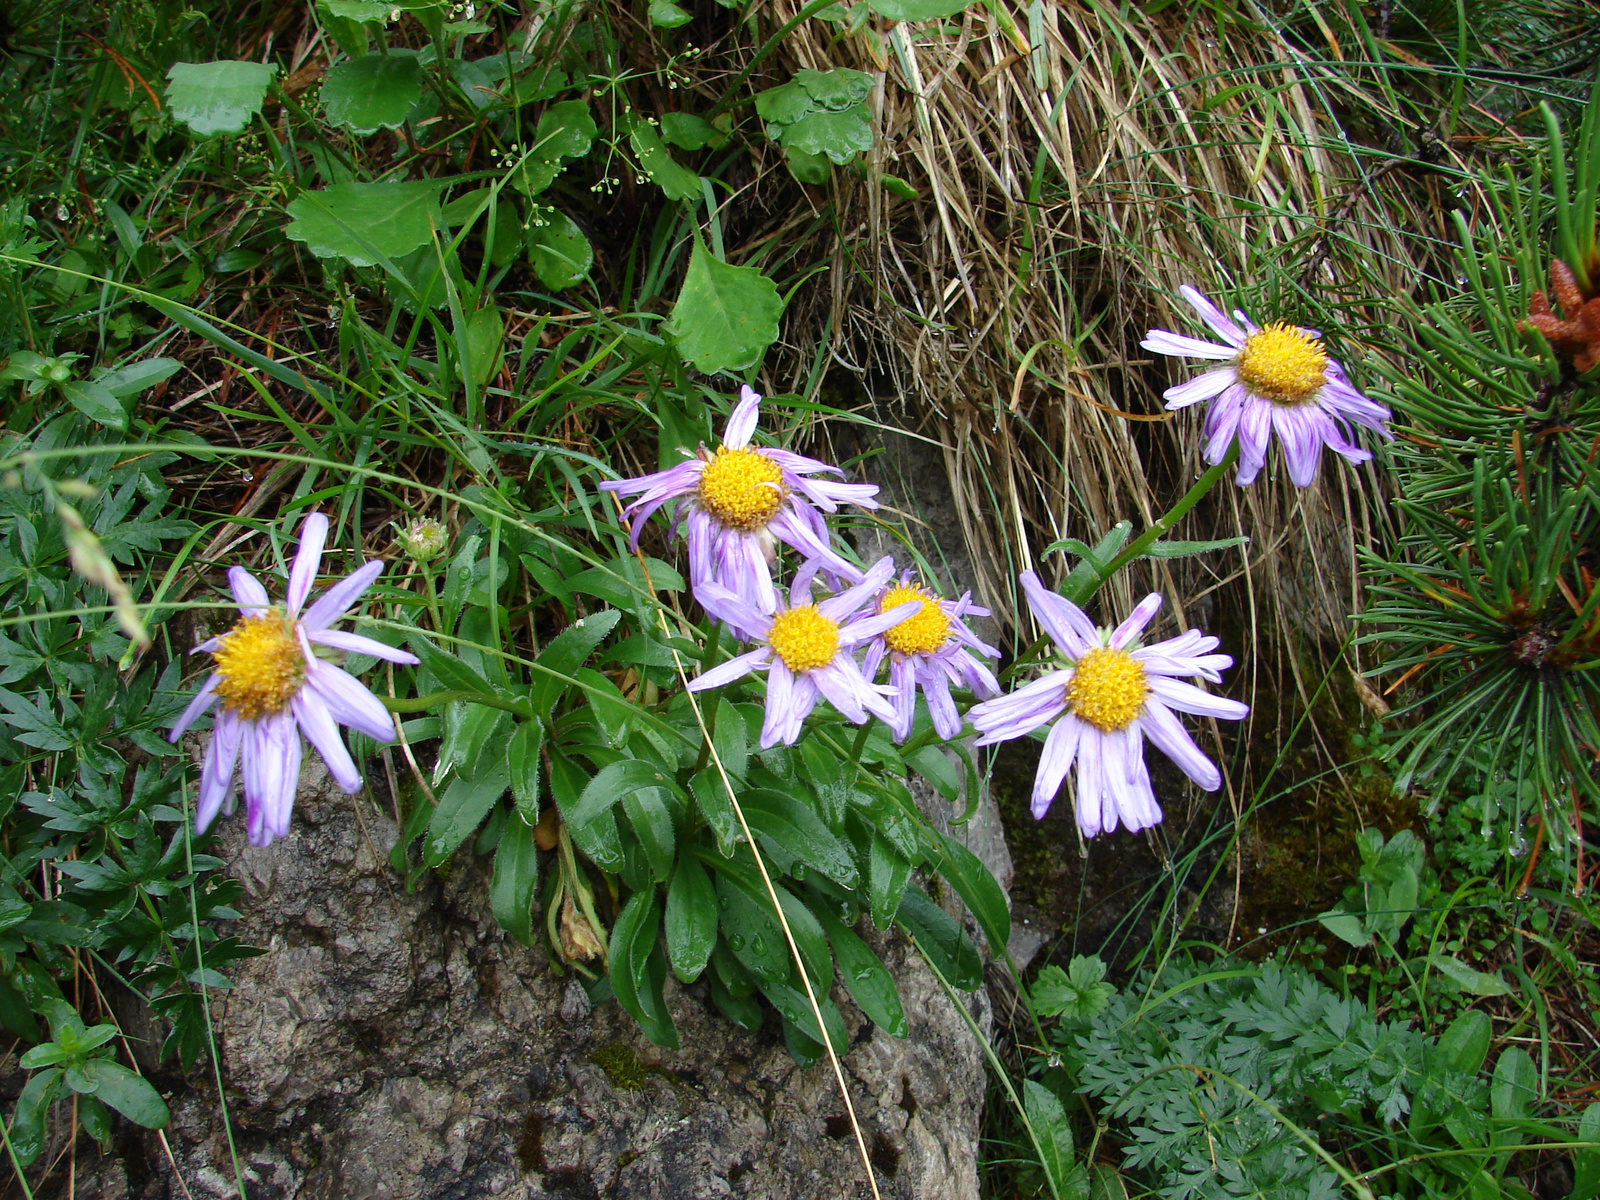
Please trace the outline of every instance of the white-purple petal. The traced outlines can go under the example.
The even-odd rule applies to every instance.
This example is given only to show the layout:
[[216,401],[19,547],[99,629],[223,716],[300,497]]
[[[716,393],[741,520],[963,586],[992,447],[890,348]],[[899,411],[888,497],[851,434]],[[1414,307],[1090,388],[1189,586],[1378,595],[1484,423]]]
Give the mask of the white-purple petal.
[[1050,636],[1072,661],[1076,661],[1098,644],[1098,632],[1093,623],[1078,606],[1046,588],[1035,572],[1029,570],[1021,573],[1019,578],[1031,611]]
[[313,660],[307,667],[306,685],[316,690],[337,722],[384,743],[392,742],[395,737],[392,718],[379,700],[359,682],[342,669],[320,660]]
[[228,572],[230,589],[238,606],[245,616],[258,616],[264,614],[271,606],[270,599],[264,587],[242,567],[234,566]]
[[336,783],[348,794],[358,793],[362,786],[362,777],[341,737],[337,726],[323,701],[312,689],[302,688],[291,701],[291,708],[299,728],[320,754]]
[[1163,604],[1163,597],[1158,593],[1151,593],[1144,598],[1121,624],[1117,626],[1110,636],[1108,644],[1111,649],[1122,650],[1141,633]]
[[1237,368],[1232,365],[1204,373],[1184,383],[1168,388],[1164,393],[1166,410],[1176,410],[1218,395],[1238,381]]
[[1234,720],[1242,719],[1249,714],[1249,706],[1241,702],[1206,692],[1181,680],[1155,675],[1147,675],[1146,682],[1150,694],[1156,697],[1169,707],[1195,715]]
[[866,571],[861,580],[845,591],[820,602],[817,607],[821,614],[836,622],[841,622],[876,597],[877,593],[894,573],[894,564],[892,556],[885,555]]
[[365,564],[325,590],[300,618],[300,624],[310,633],[320,632],[341,619],[381,574],[385,565],[382,560],[374,560]]
[[741,388],[740,399],[735,406],[725,427],[722,440],[723,445],[731,449],[742,449],[748,446],[758,424],[761,396],[746,384]]
[[197,835],[205,833],[219,812],[232,798],[235,786],[234,778],[244,724],[234,713],[224,710],[214,724],[212,737],[203,762],[197,801],[195,831]]
[[774,659],[770,646],[763,645],[739,655],[705,671],[689,682],[688,690],[697,692],[731,683]]
[[212,673],[171,728],[168,740],[175,744],[194,722],[216,702],[216,690],[221,678],[216,673]]
[[419,661],[416,656],[368,637],[349,632],[322,629],[314,632],[308,631],[307,635],[310,642],[332,648],[347,653],[366,655],[398,664],[416,665]]
[[319,568],[328,530],[328,518],[320,512],[314,512],[307,517],[301,526],[297,552],[291,567],[286,602],[288,614],[292,617],[298,616],[312,588]]
[[1230,360],[1238,354],[1236,347],[1211,343],[1164,330],[1151,330],[1140,344],[1143,349],[1171,356],[1197,357],[1214,360]]
[[1236,348],[1246,339],[1245,331],[1196,288],[1191,285],[1185,284],[1178,289],[1180,296],[1187,301],[1214,331]]
[[1042,750],[1031,797],[1031,810],[1035,818],[1042,818],[1050,807],[1077,755],[1082,735],[1087,726],[1075,716],[1066,713],[1050,730]]
[[977,746],[991,745],[1025,735],[1066,711],[1068,704],[1065,688],[1073,675],[1073,671],[1052,671],[1006,695],[985,701],[971,708],[967,715],[982,736],[975,742]]
[[1205,791],[1216,791],[1221,785],[1221,773],[1197,746],[1173,713],[1162,703],[1147,698],[1139,721],[1146,738],[1159,749],[1192,780]]
[[857,617],[842,624],[839,631],[840,646],[849,649],[863,641],[916,616],[922,610],[923,600],[909,600],[885,612]]

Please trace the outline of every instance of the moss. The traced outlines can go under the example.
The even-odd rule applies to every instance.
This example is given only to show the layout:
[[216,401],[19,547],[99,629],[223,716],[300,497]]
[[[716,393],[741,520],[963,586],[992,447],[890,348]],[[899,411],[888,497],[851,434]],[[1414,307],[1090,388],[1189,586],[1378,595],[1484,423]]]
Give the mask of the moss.
[[589,1056],[591,1060],[602,1068],[613,1085],[621,1090],[638,1091],[642,1089],[644,1078],[648,1069],[633,1049],[623,1044],[613,1044],[596,1048]]

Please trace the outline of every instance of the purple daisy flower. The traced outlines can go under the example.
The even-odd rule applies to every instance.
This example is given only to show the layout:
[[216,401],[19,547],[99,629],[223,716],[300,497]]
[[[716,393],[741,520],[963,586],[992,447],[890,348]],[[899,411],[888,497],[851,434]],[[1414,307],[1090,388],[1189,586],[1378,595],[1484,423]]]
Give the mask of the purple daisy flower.
[[1081,608],[1046,588],[1033,571],[1019,576],[1031,610],[1068,663],[1004,697],[978,704],[967,714],[982,735],[976,744],[982,746],[1022,736],[1047,723],[1055,722],[1045,742],[1032,793],[1032,812],[1042,818],[1076,760],[1076,819],[1085,837],[1113,831],[1121,824],[1132,832],[1151,827],[1162,819],[1143,758],[1143,739],[1148,738],[1203,790],[1216,791],[1222,776],[1185,731],[1173,711],[1237,720],[1249,714],[1248,705],[1207,693],[1180,679],[1195,676],[1217,684],[1222,670],[1233,665],[1231,656],[1211,653],[1220,642],[1193,629],[1151,646],[1141,646],[1138,636],[1163,603],[1160,594],[1149,594],[1115,630],[1095,627]]
[[1388,441],[1393,436],[1384,425],[1391,415],[1388,409],[1352,387],[1341,364],[1327,355],[1317,332],[1278,321],[1259,328],[1239,309],[1231,319],[1193,286],[1183,285],[1178,292],[1225,342],[1221,345],[1161,330],[1151,330],[1140,346],[1157,353],[1226,361],[1225,365],[1165,391],[1166,409],[1175,410],[1202,400],[1211,400],[1203,426],[1205,460],[1213,465],[1222,462],[1236,437],[1239,445],[1237,483],[1242,486],[1252,483],[1265,463],[1270,435],[1277,432],[1291,481],[1298,487],[1308,487],[1316,477],[1322,445],[1356,464],[1371,459],[1371,453],[1354,444],[1350,422],[1364,426]]
[[771,615],[761,613],[725,585],[705,583],[700,599],[710,613],[736,628],[749,628],[762,645],[704,672],[689,684],[690,691],[700,691],[727,684],[754,670],[768,670],[767,706],[760,743],[763,750],[780,743],[793,744],[818,699],[826,699],[851,722],[862,725],[873,715],[889,723],[896,717],[885,688],[868,682],[851,654],[856,646],[900,622],[914,617],[920,606],[909,602],[868,616],[855,616],[878,592],[894,572],[893,559],[885,555],[853,587],[814,604],[805,599],[807,583],[799,583],[792,589],[789,606]]
[[[733,591],[750,608],[766,617],[777,610],[777,596],[768,567],[775,554],[775,539],[795,548],[805,560],[817,559],[825,572],[853,582],[861,578],[860,570],[832,550],[829,531],[818,509],[832,513],[844,502],[875,509],[876,486],[810,478],[819,473],[844,474],[838,467],[785,450],[751,447],[762,397],[746,385],[724,429],[722,442],[713,454],[703,444],[695,456],[669,469],[641,477],[600,483],[600,488],[635,497],[622,514],[632,520],[630,545],[636,549],[643,523],[667,501],[686,502],[685,516],[691,581],[698,599],[701,584],[711,582]],[[751,630],[735,626],[741,637],[753,637]]]
[[950,684],[966,687],[981,700],[1000,694],[999,684],[989,667],[974,656],[973,651],[995,659],[1000,651],[980,641],[962,619],[965,615],[989,616],[989,610],[971,604],[970,592],[951,602],[912,582],[909,570],[877,597],[878,612],[886,612],[913,601],[920,606],[913,616],[885,630],[868,645],[863,666],[864,678],[874,680],[885,657],[889,659],[889,688],[895,718],[889,723],[897,741],[904,741],[911,732],[917,687],[923,689],[935,729],[946,741],[958,737],[963,724],[950,693]]
[[309,608],[304,607],[316,575],[328,529],[328,518],[315,512],[304,520],[283,606],[273,606],[264,587],[240,566],[229,569],[230,588],[243,615],[227,633],[206,640],[191,651],[211,653],[215,669],[173,727],[169,739],[175,743],[196,719],[220,699],[221,706],[202,768],[196,816],[196,833],[204,833],[219,811],[233,812],[235,765],[241,765],[249,841],[260,848],[287,834],[302,758],[301,732],[320,753],[335,781],[348,793],[358,793],[363,781],[337,729],[342,724],[384,743],[394,740],[392,720],[382,703],[350,674],[315,655],[312,644],[341,652],[364,654],[397,663],[416,664],[415,656],[360,635],[331,629],[381,574],[384,562],[371,561],[323,592]]

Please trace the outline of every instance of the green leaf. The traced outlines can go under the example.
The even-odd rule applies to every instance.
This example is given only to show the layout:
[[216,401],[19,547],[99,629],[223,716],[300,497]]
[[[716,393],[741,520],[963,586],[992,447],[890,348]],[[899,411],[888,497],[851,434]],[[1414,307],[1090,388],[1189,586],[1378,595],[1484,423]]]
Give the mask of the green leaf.
[[650,0],[648,8],[648,16],[652,25],[664,28],[675,28],[692,21],[692,15],[670,0]]
[[1027,1078],[1024,1082],[1024,1109],[1041,1157],[1041,1163],[1050,1181],[1050,1190],[1063,1200],[1088,1193],[1087,1178],[1083,1169],[1075,1160],[1072,1133],[1064,1107],[1056,1095],[1038,1082]]
[[665,882],[672,876],[676,855],[676,833],[672,816],[664,800],[666,789],[658,787],[646,787],[624,793],[621,798],[623,810],[635,835],[637,846],[642,850],[649,865],[652,878],[657,882]]
[[818,110],[819,106],[814,96],[795,79],[787,83],[755,94],[754,101],[758,115],[766,122],[781,125],[791,124]]
[[871,913],[874,924],[880,929],[887,928],[894,919],[905,894],[913,866],[878,829],[871,829],[867,860],[866,880]]
[[518,811],[529,824],[536,824],[539,818],[539,785],[540,753],[543,742],[543,725],[536,717],[519,723],[507,746],[507,762],[510,786]]
[[606,813],[626,795],[642,789],[676,785],[654,764],[641,759],[630,758],[611,763],[591,779],[573,804],[562,811],[563,819],[570,825],[585,825]]
[[12,1149],[20,1163],[25,1166],[32,1163],[41,1152],[48,1113],[63,1076],[61,1069],[51,1068],[31,1076],[18,1097],[9,1131]]
[[125,432],[128,425],[128,415],[122,404],[112,392],[101,383],[86,381],[76,381],[61,385],[61,393],[72,405],[95,422]]
[[200,136],[241,132],[260,110],[277,69],[273,64],[226,60],[203,63],[175,63],[168,71],[167,102],[171,114]]
[[470,364],[463,362],[464,371],[469,364],[472,379],[481,387],[497,374],[501,365],[501,348],[504,336],[504,321],[498,306],[491,302],[468,316],[462,339],[465,359],[470,357]]
[[83,1073],[94,1086],[93,1095],[135,1123],[150,1129],[160,1129],[168,1123],[169,1111],[156,1088],[135,1072],[109,1059],[99,1057],[84,1064]]
[[1488,973],[1474,969],[1464,962],[1452,955],[1436,952],[1429,957],[1429,963],[1441,973],[1462,986],[1467,991],[1479,996],[1496,996],[1509,994],[1511,990],[1498,973]]
[[686,853],[680,857],[667,893],[665,915],[666,944],[673,971],[682,982],[689,983],[699,977],[709,961],[718,936],[718,909],[715,889],[705,869],[692,855]]
[[1191,556],[1219,551],[1249,544],[1250,538],[1245,536],[1210,541],[1157,541],[1145,550],[1145,557],[1167,559]]
[[[1538,1099],[1538,1070],[1526,1051],[1515,1045],[1502,1050],[1495,1066],[1490,1087],[1491,1114],[1502,1121],[1515,1121],[1525,1119]],[[1505,1131],[1513,1141],[1509,1143],[1500,1141],[1501,1135],[1496,1135],[1496,1144],[1514,1144],[1518,1136],[1514,1131]]]
[[982,982],[981,958],[977,949],[952,917],[912,885],[906,891],[895,920],[916,943],[931,963],[952,987],[965,991],[975,990]]
[[670,112],[661,115],[661,133],[665,140],[680,148],[691,151],[699,150],[709,145],[719,145],[725,136],[706,120],[693,114],[678,112]]
[[506,770],[505,749],[513,717],[504,710],[464,702],[450,704],[446,709],[443,721],[444,733],[435,770],[437,779],[444,779],[447,772],[453,772],[455,776],[470,781],[489,771]]
[[431,673],[445,689],[470,692],[490,697],[496,696],[497,692],[487,681],[453,655],[447,653],[432,643],[425,635],[413,630],[408,633],[408,645],[421,661],[423,666]]
[[948,801],[955,802],[961,794],[961,777],[946,753],[938,746],[929,745],[921,748],[906,756],[905,762],[916,770]]
[[789,855],[844,887],[853,889],[859,886],[859,874],[846,845],[828,829],[805,802],[791,793],[767,789],[754,789],[739,796],[740,803],[752,832],[768,837]]
[[584,662],[621,619],[621,613],[613,609],[607,609],[576,621],[550,641],[536,659],[527,695],[539,717],[547,722],[556,703],[567,686],[573,671]]
[[1071,960],[1069,971],[1063,971],[1058,965],[1050,964],[1041,969],[1030,991],[1034,1006],[1041,1015],[1062,1017],[1075,1021],[1089,1021],[1105,1010],[1116,990],[1104,981],[1107,965],[1097,956],[1076,956]]
[[666,327],[684,360],[706,374],[744,370],[757,364],[778,335],[778,318],[784,306],[773,281],[756,268],[732,266],[717,260],[702,242],[696,241],[683,285]]
[[791,966],[787,944],[781,927],[763,890],[758,894],[754,888],[724,869],[716,871],[715,885],[718,899],[719,921],[724,940],[738,961],[762,982],[780,982],[788,977]]
[[846,109],[865,101],[874,87],[874,78],[870,73],[846,68],[838,68],[825,72],[804,68],[796,72],[794,79],[820,107],[836,111]]
[[1477,1009],[1467,1009],[1458,1016],[1439,1038],[1438,1048],[1443,1054],[1447,1063],[1454,1069],[1468,1075],[1475,1076],[1480,1072],[1490,1049],[1492,1037],[1492,1022],[1487,1013]]
[[827,183],[832,169],[827,158],[822,155],[808,154],[789,145],[784,151],[791,172],[799,182],[821,187]]
[[398,129],[423,95],[424,75],[415,53],[392,48],[387,54],[370,54],[338,63],[327,71],[321,92],[327,119],[331,124],[344,126],[359,134],[372,134],[381,128]]
[[[598,866],[607,871],[619,871],[625,862],[614,814],[608,809],[587,824],[577,825],[567,820],[568,831],[577,847]],[[589,777],[583,769],[564,755],[552,750],[549,757],[551,797],[564,816],[578,801],[583,789],[589,783]]]
[[783,127],[778,140],[786,149],[808,155],[825,156],[836,164],[842,165],[872,148],[872,133],[869,112],[863,104],[840,112],[826,111],[813,112],[795,123]]
[[725,857],[731,857],[742,840],[742,831],[722,781],[714,767],[707,767],[693,777],[690,786],[697,808],[706,821],[717,841],[719,851]]
[[1010,915],[1004,892],[987,867],[966,847],[943,834],[937,834],[938,842],[933,851],[936,857],[934,864],[971,911],[989,944],[991,954],[998,957],[1003,955],[1010,938]]
[[732,1022],[751,1032],[759,1031],[764,1022],[763,1013],[758,1001],[748,994],[741,996],[733,994],[720,976],[714,972],[711,977],[711,997],[718,1010]]
[[682,202],[699,200],[703,194],[699,176],[673,159],[654,126],[647,121],[641,120],[635,124],[630,132],[630,142],[642,168],[663,191],[670,200]]
[[1577,1141],[1589,1143],[1587,1147],[1574,1149],[1572,1156],[1574,1175],[1574,1184],[1568,1200],[1593,1200],[1600,1192],[1600,1103],[1589,1103],[1578,1121]]
[[506,790],[509,784],[509,775],[502,760],[476,780],[454,779],[439,798],[439,803],[430,819],[424,844],[424,861],[429,868],[437,867],[450,857],[477,828],[488,811]]
[[369,22],[386,22],[390,13],[403,6],[391,3],[387,0],[319,0],[319,4],[327,10],[331,15],[364,23]]
[[380,257],[393,258],[406,254],[431,241],[434,231],[444,225],[437,196],[443,184],[438,181],[368,183],[354,182],[336,184],[322,191],[306,191],[288,204],[287,211],[293,219],[284,231],[287,237],[304,243],[318,257],[339,257],[357,266],[374,266]]
[[963,11],[973,0],[869,0],[869,7],[875,12],[891,21],[919,21],[943,18]]
[[552,290],[563,290],[576,284],[587,275],[593,264],[593,249],[588,239],[577,225],[565,214],[552,209],[539,214],[525,236],[529,261],[539,279]]
[[581,100],[568,100],[551,105],[541,117],[536,129],[534,151],[538,158],[553,163],[564,158],[578,158],[588,153],[598,129],[587,103]]
[[493,874],[490,889],[491,908],[499,924],[519,942],[530,947],[533,943],[532,912],[538,888],[538,850],[533,826],[518,813],[512,813],[508,819],[495,853]]
[[1338,908],[1319,915],[1318,920],[1328,931],[1349,944],[1358,948],[1365,948],[1371,944],[1371,939],[1362,920],[1354,914]]
[[609,978],[619,1003],[636,1018],[648,1038],[657,1045],[673,1049],[679,1046],[677,1033],[664,1000],[665,961],[657,940],[660,919],[654,889],[634,894],[617,918],[610,940]]
[[[804,991],[781,983],[764,983],[760,989],[788,1023],[792,1025],[817,1045],[820,1054],[822,1033],[817,1024],[816,1015]],[[838,1008],[825,993],[816,993],[817,1006],[820,1011],[835,1053],[841,1057],[848,1053],[849,1045],[848,1033]]]
[[829,940],[840,974],[856,1003],[873,1023],[895,1038],[907,1037],[907,1025],[902,1005],[892,977],[876,955],[859,936],[831,915],[818,910],[816,914]]
[[169,378],[182,367],[176,359],[157,357],[135,362],[107,371],[97,377],[96,381],[119,400],[129,399],[146,391]]

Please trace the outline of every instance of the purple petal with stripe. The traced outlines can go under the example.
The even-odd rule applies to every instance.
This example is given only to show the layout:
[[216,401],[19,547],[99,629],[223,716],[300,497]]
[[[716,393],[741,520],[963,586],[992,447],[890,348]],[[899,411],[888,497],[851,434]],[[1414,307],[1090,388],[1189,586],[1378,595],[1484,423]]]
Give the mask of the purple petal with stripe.
[[335,721],[384,743],[392,742],[395,737],[392,718],[379,700],[359,682],[342,669],[320,660],[313,660],[308,666],[305,685],[314,689],[325,703]]
[[1206,692],[1192,685],[1176,679],[1151,675],[1145,680],[1150,693],[1171,708],[1194,715],[1233,720],[1244,719],[1249,713],[1249,706],[1241,702]]
[[1042,818],[1050,807],[1078,753],[1081,738],[1086,727],[1078,718],[1067,713],[1052,727],[1043,747],[1031,795],[1031,811],[1036,819]]
[[382,560],[373,560],[363,565],[324,591],[300,619],[300,624],[309,633],[318,633],[340,620],[381,574],[385,565]]
[[349,653],[366,655],[394,663],[413,665],[419,662],[418,658],[406,651],[391,647],[374,639],[348,632],[329,630],[321,630],[307,635],[310,642]]
[[326,516],[321,513],[312,513],[306,518],[301,527],[297,552],[290,571],[286,602],[289,616],[298,616],[309,595],[319,568],[329,524]]
[[1121,624],[1111,633],[1108,644],[1113,649],[1122,650],[1142,632],[1163,604],[1163,597],[1157,593],[1151,593],[1144,598]]
[[1196,288],[1191,285],[1185,284],[1178,289],[1180,296],[1190,304],[1212,330],[1236,348],[1246,339],[1245,331]]
[[748,446],[759,421],[759,407],[762,397],[746,384],[741,388],[740,399],[734,408],[724,429],[722,443],[730,449],[742,449]]
[[205,833],[221,809],[231,801],[235,788],[235,770],[239,754],[244,723],[233,713],[225,711],[218,716],[203,764],[197,800],[195,831],[197,835]]
[[215,703],[217,698],[216,691],[220,678],[216,673],[212,673],[173,725],[168,740],[175,744],[194,722]]
[[260,616],[270,609],[271,601],[264,587],[242,567],[234,566],[228,572],[230,589],[238,606],[245,616]]
[[1098,632],[1092,621],[1078,606],[1046,588],[1035,572],[1029,570],[1021,573],[1019,578],[1031,611],[1059,647],[1071,660],[1076,661],[1090,649],[1099,644]]

